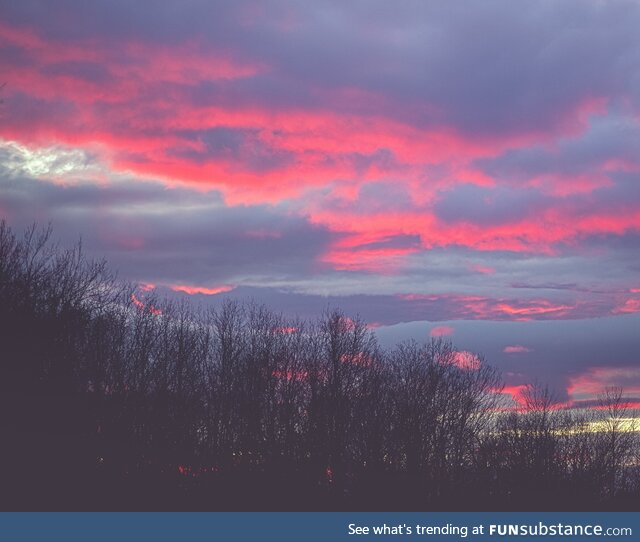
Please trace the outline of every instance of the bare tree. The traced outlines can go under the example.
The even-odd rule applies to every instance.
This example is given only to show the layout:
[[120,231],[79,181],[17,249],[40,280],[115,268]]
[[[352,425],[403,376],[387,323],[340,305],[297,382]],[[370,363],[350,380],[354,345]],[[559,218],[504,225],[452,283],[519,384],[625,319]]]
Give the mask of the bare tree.
[[[53,242],[51,228],[30,227],[21,238],[0,223],[0,426],[9,445],[0,449],[0,463],[18,465],[5,487],[51,500],[55,487],[74,486],[73,494],[99,496],[117,508],[125,488],[133,488],[150,503],[176,503],[169,495],[189,495],[197,503],[226,502],[235,494],[239,506],[312,506],[318,503],[336,508],[354,505],[372,508],[460,507],[466,494],[469,502],[528,508],[568,501],[598,503],[640,491],[631,475],[638,452],[632,419],[621,389],[605,389],[597,410],[562,409],[548,388],[535,384],[524,391],[520,408],[507,410],[500,402],[501,377],[481,356],[457,351],[449,341],[406,342],[386,351],[363,321],[333,309],[314,322],[287,319],[254,302],[227,301],[215,310],[201,311],[185,302],[170,302],[117,280],[104,263],[86,258],[81,242],[67,250]],[[149,489],[159,485],[169,490],[162,496]],[[38,452],[45,448],[51,452],[44,459]]]

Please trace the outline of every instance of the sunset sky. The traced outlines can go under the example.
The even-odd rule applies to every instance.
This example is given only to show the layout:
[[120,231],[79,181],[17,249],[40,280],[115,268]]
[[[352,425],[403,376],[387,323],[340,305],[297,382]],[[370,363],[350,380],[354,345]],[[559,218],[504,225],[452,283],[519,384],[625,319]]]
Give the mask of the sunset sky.
[[480,352],[504,373],[508,392],[534,380],[552,384],[560,401],[585,401],[607,385],[623,385],[628,396],[640,399],[640,4],[635,1],[574,0],[457,2],[401,1],[190,1],[172,2],[2,0],[0,8],[0,136],[0,215],[17,231],[34,222],[53,225],[55,237],[67,245],[81,239],[91,256],[105,257],[121,278],[139,283],[141,299],[150,291],[216,305],[226,298],[254,298],[285,314],[311,317],[336,306],[369,322],[385,345],[407,338],[449,337],[460,349]]

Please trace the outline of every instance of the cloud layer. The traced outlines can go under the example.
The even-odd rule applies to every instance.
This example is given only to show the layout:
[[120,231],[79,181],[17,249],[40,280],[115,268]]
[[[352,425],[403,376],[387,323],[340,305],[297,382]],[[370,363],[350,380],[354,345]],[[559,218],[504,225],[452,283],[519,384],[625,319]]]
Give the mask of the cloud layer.
[[[52,223],[65,243],[83,236],[85,247],[96,256],[106,256],[126,279],[203,299],[252,293],[302,315],[330,302],[361,313],[375,325],[391,326],[404,322],[565,322],[636,317],[640,310],[640,91],[640,7],[636,2],[540,1],[524,5],[504,0],[474,6],[461,2],[299,2],[287,1],[215,3],[197,1],[150,6],[117,1],[43,3],[25,0],[0,6],[0,72],[5,83],[0,114],[0,215],[18,228],[34,221]],[[514,363],[531,363],[540,353],[539,344],[496,339],[495,352]],[[445,323],[423,330],[422,335],[449,336],[454,329]],[[554,371],[559,383],[580,382],[564,365]],[[614,347],[610,359],[597,362],[601,368],[619,364]],[[585,377],[596,374],[594,361],[584,362]]]

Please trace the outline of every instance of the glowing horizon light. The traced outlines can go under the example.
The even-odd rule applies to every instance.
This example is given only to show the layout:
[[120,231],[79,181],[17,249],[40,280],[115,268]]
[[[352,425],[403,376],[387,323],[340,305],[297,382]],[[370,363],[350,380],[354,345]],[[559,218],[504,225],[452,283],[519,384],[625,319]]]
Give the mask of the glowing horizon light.
[[[598,420],[593,420],[584,425],[570,431],[570,433],[606,433],[614,430],[621,433],[636,433],[640,432],[640,417],[634,416],[625,416],[627,417],[611,418],[609,417]],[[566,434],[567,430],[558,430],[558,433]]]
[[40,146],[26,145],[20,142],[11,140],[3,140],[0,136],[0,151],[4,151],[3,166],[14,174],[26,174],[40,178],[50,178],[67,177],[73,173],[83,173],[92,168],[88,154],[81,148],[57,145],[49,146]]

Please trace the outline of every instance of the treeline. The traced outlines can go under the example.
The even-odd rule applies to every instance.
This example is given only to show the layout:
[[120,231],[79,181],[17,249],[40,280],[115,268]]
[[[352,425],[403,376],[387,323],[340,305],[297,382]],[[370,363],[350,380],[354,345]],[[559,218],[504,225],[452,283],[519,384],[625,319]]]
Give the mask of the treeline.
[[204,310],[138,293],[135,287],[118,281],[103,262],[87,261],[80,244],[67,250],[51,242],[51,230],[31,228],[19,238],[3,221],[0,225],[0,430],[2,435],[0,501],[3,510],[114,509],[256,509],[558,509],[633,506],[638,497],[636,441],[629,429],[621,393],[610,389],[602,395],[602,411],[558,410],[545,389],[531,387],[520,410],[504,407],[500,374],[480,358],[456,351],[449,342],[405,343],[384,351],[364,323],[333,309],[314,322],[287,319],[256,303],[225,302],[220,308]]

